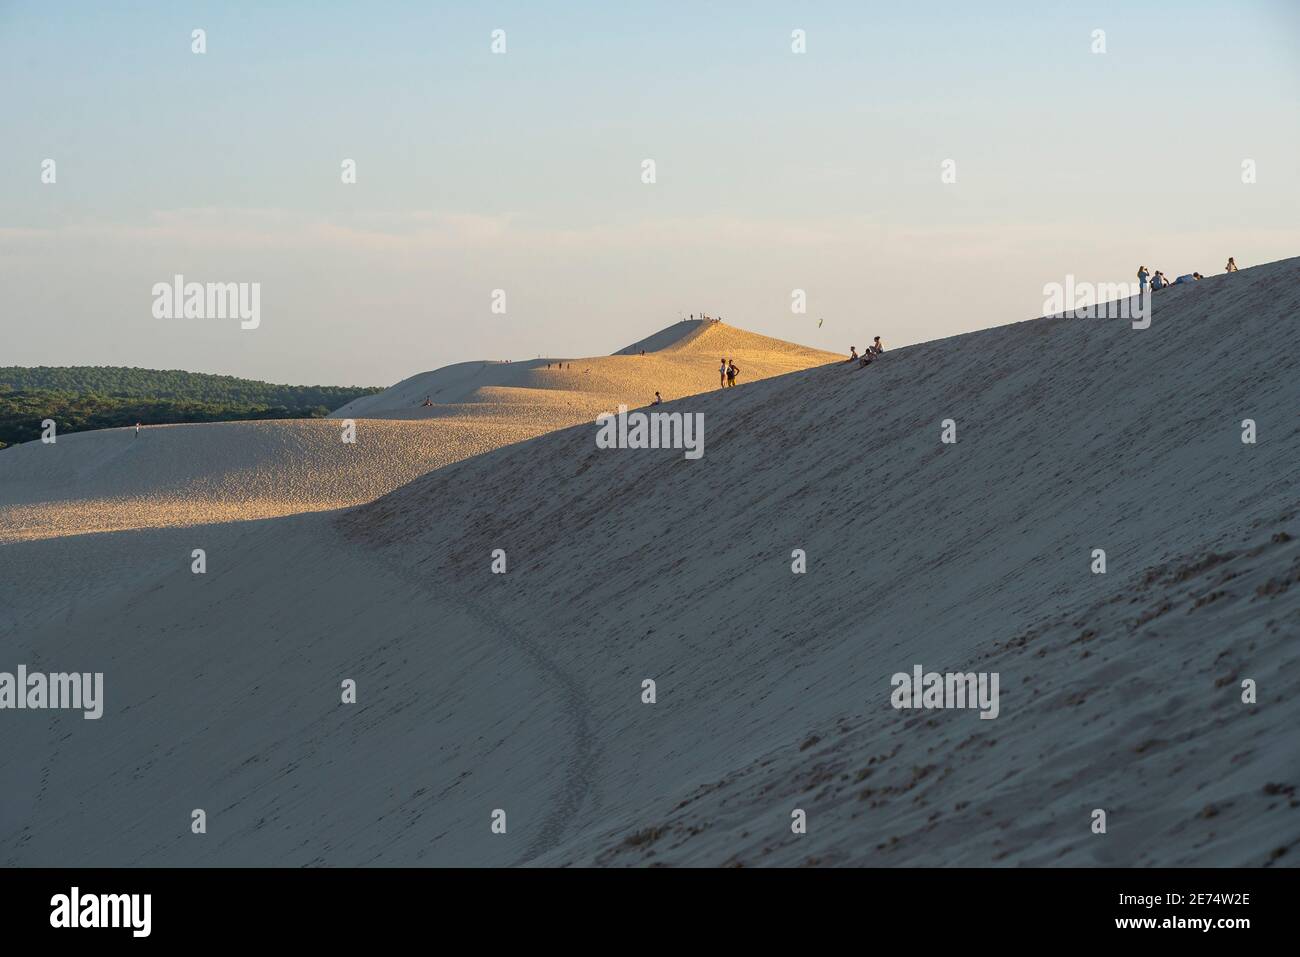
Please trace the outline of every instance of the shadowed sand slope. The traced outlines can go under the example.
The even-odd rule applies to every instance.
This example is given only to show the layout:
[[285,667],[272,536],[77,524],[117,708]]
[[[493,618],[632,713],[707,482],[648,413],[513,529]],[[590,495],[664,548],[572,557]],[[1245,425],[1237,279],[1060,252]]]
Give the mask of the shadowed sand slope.
[[[1291,261],[1158,294],[1152,328],[1138,331],[1119,320],[1038,320],[893,352],[867,370],[841,365],[667,407],[705,413],[706,455],[696,462],[670,451],[598,450],[587,426],[458,464],[339,519],[353,540],[372,543],[394,563],[418,561],[428,581],[479,595],[501,621],[538,638],[555,668],[587,688],[587,725],[599,729],[586,766],[592,813],[539,860],[566,863],[1269,863],[1300,839],[1300,740],[1289,730],[1300,716],[1300,525],[1297,521],[1300,269]],[[974,712],[898,712],[889,707],[890,675],[924,668],[1001,672],[1001,716],[981,721]],[[1238,680],[1250,676],[1270,691],[1259,707],[1242,705]],[[1089,812],[1100,806],[1112,815],[1108,840],[1091,835]],[[499,547],[511,558],[507,575],[490,576],[488,554]],[[809,835],[790,833],[792,808],[808,810]],[[940,444],[941,420],[955,420],[958,443]],[[1108,572],[1091,574],[1092,549],[1106,549]],[[638,699],[645,678],[658,682],[658,704]],[[792,550],[806,550],[808,573],[791,574]],[[1245,418],[1256,421],[1260,442],[1242,444]]]
[[[343,443],[341,422],[308,420],[220,423],[148,427],[137,438],[131,428],[61,436],[54,445],[28,442],[0,455],[0,542],[149,527],[176,527],[338,508],[370,501],[433,468],[587,420],[620,404],[648,405],[656,388],[670,398],[716,386],[717,360],[698,350],[699,342],[738,358],[744,383],[834,360],[836,356],[718,324],[678,323],[644,341],[660,343],[655,354],[568,360],[573,369],[545,369],[545,362],[463,363],[426,373],[336,412],[333,417],[359,419],[355,443]],[[439,404],[429,409],[420,405],[430,392]]]
[[[66,712],[0,712],[7,743],[0,757],[0,862],[7,864],[1180,864],[1287,865],[1300,860],[1300,643],[1300,520],[1297,516],[1300,265],[1294,259],[1158,293],[1150,330],[1116,320],[1037,320],[891,352],[866,370],[839,364],[669,402],[665,409],[704,415],[705,456],[687,461],[680,450],[597,449],[590,422],[450,464],[348,512],[12,543],[0,550],[0,577],[24,581],[19,609],[0,608],[0,634],[15,663],[105,673],[105,717],[94,722]],[[894,711],[889,677],[917,666],[1000,674],[999,716],[982,721],[974,710]],[[206,807],[210,833],[192,838],[188,812]],[[208,548],[208,574],[189,573],[190,548]],[[508,835],[489,833],[492,809],[508,811]],[[1108,811],[1108,835],[1090,833],[1092,809]],[[339,704],[343,679],[357,680],[358,704]],[[1258,704],[1241,704],[1243,679],[1258,682]],[[790,832],[793,809],[807,811],[808,834]],[[676,342],[707,350],[708,328]],[[957,443],[940,443],[942,420],[955,420]],[[1242,420],[1256,422],[1258,442],[1242,444]],[[791,573],[793,550],[807,553],[807,573]],[[1106,549],[1106,574],[1091,573],[1096,548]],[[506,574],[491,573],[494,549],[507,555]],[[642,703],[645,680],[656,682],[656,703]],[[525,388],[505,380],[466,390]]]

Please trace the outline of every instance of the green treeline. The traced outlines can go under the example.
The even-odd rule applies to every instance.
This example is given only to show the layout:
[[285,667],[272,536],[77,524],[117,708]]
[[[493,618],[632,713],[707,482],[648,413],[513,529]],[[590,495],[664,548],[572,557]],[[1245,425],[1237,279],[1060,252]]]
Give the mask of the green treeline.
[[150,424],[321,417],[360,396],[379,392],[378,388],[281,385],[227,376],[121,367],[0,367],[0,447],[40,438],[42,420],[54,419],[59,434],[114,427]]

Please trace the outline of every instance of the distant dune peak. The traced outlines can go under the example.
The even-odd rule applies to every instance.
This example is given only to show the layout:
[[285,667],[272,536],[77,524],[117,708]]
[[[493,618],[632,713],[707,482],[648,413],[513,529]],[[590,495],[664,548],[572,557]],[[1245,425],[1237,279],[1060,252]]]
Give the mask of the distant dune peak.
[[521,416],[531,421],[550,420],[550,428],[569,426],[626,403],[632,409],[649,403],[657,391],[667,400],[697,394],[719,387],[718,369],[721,359],[735,359],[741,370],[741,385],[835,361],[839,355],[751,332],[717,321],[687,320],[676,322],[612,354],[580,358],[551,356],[511,362],[489,360],[459,363],[409,377],[381,393],[363,397],[333,412],[333,418],[445,418],[468,413]]
[[682,347],[704,333],[710,326],[719,324],[712,321],[687,319],[676,322],[641,340],[613,353],[613,355],[638,355],[643,351],[648,353],[668,350]]
[[612,354],[618,356],[682,351],[709,354],[722,350],[720,357],[729,349],[738,353],[744,351],[767,351],[825,355],[829,361],[837,356],[815,348],[749,331],[718,320],[688,320],[677,322]]

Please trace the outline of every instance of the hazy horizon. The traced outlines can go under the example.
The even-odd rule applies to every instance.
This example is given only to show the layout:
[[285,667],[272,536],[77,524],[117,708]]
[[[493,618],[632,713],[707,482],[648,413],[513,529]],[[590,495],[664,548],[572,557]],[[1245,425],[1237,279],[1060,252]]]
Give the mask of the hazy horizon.
[[[271,11],[156,2],[92,11],[21,2],[0,4],[0,76],[8,95],[0,173],[0,278],[5,288],[0,365],[118,365],[215,373],[285,383],[381,386],[459,360],[604,355],[701,310],[744,329],[839,353],[881,334],[894,347],[1039,316],[1046,282],[1130,282],[1137,267],[1215,275],[1230,254],[1244,267],[1300,254],[1300,130],[1292,117],[1300,82],[1300,10],[1292,3],[1153,2],[1068,8],[1013,2],[988,11],[949,1],[863,9],[853,3],[627,7],[497,4],[488,9],[290,3]],[[261,325],[251,330],[221,319],[155,319],[150,288],[179,274],[198,282],[260,283]],[[490,312],[494,289],[506,290],[507,313]],[[794,289],[807,292],[807,313],[790,312]],[[192,29],[206,30],[206,53],[192,53]],[[941,182],[941,163],[956,161],[956,183]],[[655,160],[656,182],[642,183],[642,160]],[[340,181],[345,159],[356,161],[356,183]],[[492,53],[493,30],[505,30],[506,53]],[[793,30],[806,31],[806,53],[792,52]],[[56,182],[41,182],[44,160],[57,162]],[[1097,30],[1105,30],[1106,53],[1091,52]],[[1243,183],[1242,162],[1253,162],[1257,181]]]

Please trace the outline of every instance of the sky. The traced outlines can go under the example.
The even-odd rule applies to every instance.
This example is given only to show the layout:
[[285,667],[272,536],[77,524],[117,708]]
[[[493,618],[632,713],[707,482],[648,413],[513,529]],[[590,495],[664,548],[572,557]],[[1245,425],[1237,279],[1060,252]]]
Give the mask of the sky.
[[[1300,255],[1300,4],[1293,0],[1036,2],[484,2],[77,3],[0,2],[0,365],[123,365],[211,372],[301,384],[381,385],[458,360],[604,355],[701,310],[752,331],[844,353],[880,334],[890,348],[1040,316],[1046,283],[1131,281],[1139,264],[1171,274],[1221,272],[1229,254],[1242,266]],[[224,318],[156,318],[153,287],[180,274],[186,281],[260,284],[260,323],[253,329]],[[205,30],[206,53],[193,52],[193,30]],[[806,313],[791,311],[795,289],[806,294]],[[343,161],[355,161],[355,183],[343,183]]]

